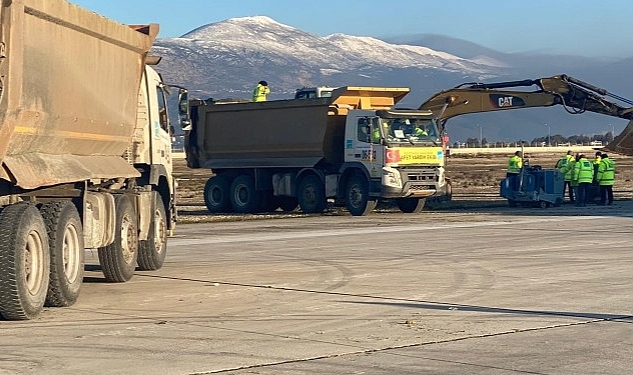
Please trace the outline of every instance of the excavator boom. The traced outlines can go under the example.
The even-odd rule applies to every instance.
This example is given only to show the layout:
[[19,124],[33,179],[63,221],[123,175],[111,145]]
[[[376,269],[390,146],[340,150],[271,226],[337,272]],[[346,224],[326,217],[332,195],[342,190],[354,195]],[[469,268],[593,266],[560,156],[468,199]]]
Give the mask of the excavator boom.
[[[442,127],[449,118],[465,114],[524,108],[543,107],[562,105],[569,114],[579,114],[587,111],[627,119],[629,123],[625,130],[608,145],[605,149],[618,153],[633,156],[633,101],[620,97],[603,89],[566,75],[559,75],[541,79],[490,83],[468,83],[437,93],[421,105],[419,109],[432,111],[437,117]],[[534,91],[515,89],[535,86]]]

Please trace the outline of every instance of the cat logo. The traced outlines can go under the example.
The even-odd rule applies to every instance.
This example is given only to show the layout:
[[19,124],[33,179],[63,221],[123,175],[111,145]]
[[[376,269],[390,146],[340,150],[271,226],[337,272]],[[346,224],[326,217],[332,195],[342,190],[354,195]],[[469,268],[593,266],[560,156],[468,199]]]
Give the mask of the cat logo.
[[498,106],[501,107],[512,107],[512,101],[513,97],[509,96],[510,97],[503,97],[498,99]]
[[490,94],[490,101],[491,105],[495,108],[503,108],[518,107],[525,106],[525,102],[519,97],[508,95]]

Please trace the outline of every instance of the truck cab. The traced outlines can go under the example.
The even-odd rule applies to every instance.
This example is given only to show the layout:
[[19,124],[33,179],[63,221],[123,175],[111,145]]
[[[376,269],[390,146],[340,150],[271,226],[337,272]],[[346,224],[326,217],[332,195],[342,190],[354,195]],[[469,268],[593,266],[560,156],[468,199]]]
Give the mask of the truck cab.
[[318,87],[304,87],[296,90],[294,98],[297,99],[309,99],[327,97],[331,97],[332,93],[335,88],[331,87],[323,86]]
[[394,199],[403,212],[418,212],[424,205],[424,199],[436,194],[445,187],[444,172],[444,154],[439,129],[431,111],[409,110],[390,110],[351,110],[348,114],[345,128],[344,175],[346,169],[354,168],[365,173],[369,182],[367,195],[370,201],[382,198],[387,199]]

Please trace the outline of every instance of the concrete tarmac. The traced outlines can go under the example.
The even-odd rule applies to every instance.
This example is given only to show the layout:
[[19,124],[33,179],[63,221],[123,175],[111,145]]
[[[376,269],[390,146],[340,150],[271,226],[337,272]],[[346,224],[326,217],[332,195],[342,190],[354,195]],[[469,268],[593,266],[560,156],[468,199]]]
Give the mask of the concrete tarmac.
[[47,309],[38,320],[20,322],[0,321],[0,374],[422,374],[628,374],[633,370],[633,201],[620,201],[614,207],[505,208],[483,208],[474,212],[458,211],[424,212],[420,214],[374,213],[366,217],[326,216],[234,222],[181,225],[170,240],[166,263],[159,272],[139,272],[126,284],[106,284],[97,265],[96,251],[87,253],[88,269],[80,298],[73,307]]

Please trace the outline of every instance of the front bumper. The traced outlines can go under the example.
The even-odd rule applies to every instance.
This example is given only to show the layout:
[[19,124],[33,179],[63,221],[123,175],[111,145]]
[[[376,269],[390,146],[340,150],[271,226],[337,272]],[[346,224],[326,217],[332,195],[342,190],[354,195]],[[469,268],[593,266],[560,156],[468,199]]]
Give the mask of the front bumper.
[[444,168],[439,166],[431,166],[427,167],[417,167],[397,168],[383,167],[382,190],[382,196],[385,198],[403,198],[407,197],[422,198],[433,196],[439,191],[443,191],[446,183],[444,177]]

